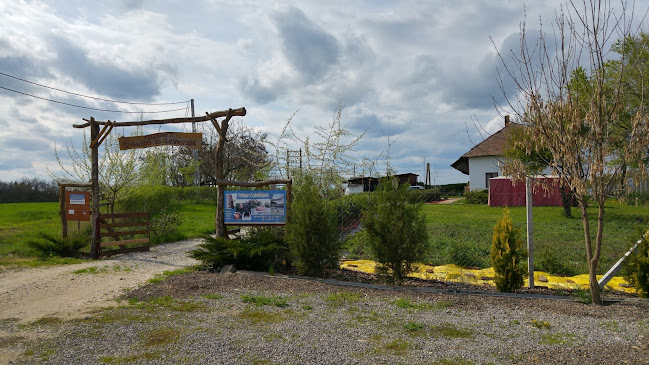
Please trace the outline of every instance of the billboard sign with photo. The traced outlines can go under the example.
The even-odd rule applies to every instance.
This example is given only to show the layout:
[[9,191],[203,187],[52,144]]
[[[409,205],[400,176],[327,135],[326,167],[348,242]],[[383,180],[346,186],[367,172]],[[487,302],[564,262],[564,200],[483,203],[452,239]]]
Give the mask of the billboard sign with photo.
[[286,191],[282,190],[257,190],[251,191],[225,191],[225,225],[274,225],[286,223]]

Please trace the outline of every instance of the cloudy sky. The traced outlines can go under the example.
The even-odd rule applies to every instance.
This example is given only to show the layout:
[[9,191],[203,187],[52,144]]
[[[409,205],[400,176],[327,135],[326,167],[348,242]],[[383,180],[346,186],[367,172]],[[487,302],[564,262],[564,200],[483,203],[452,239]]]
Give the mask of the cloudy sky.
[[[429,163],[436,183],[466,182],[469,178],[448,166],[483,138],[485,131],[494,132],[503,125],[503,118],[494,107],[492,99],[503,100],[497,81],[500,63],[491,40],[500,49],[507,50],[519,47],[519,24],[527,12],[528,29],[537,26],[539,17],[550,22],[561,1],[464,1],[433,0],[429,1],[345,0],[315,1],[185,0],[125,0],[103,1],[71,0],[34,1],[0,0],[0,72],[49,87],[112,100],[148,103],[176,102],[194,99],[197,114],[245,106],[248,112],[241,122],[269,133],[272,141],[295,111],[299,110],[291,123],[297,135],[314,138],[313,126],[330,123],[338,105],[343,105],[342,122],[355,135],[366,133],[352,155],[358,162],[375,161],[380,173],[385,169],[389,146],[389,164],[399,173],[414,172],[424,179],[425,163]],[[113,113],[67,106],[0,88],[0,181],[37,177],[48,179],[47,169],[57,170],[53,146],[81,145],[82,131],[71,126],[92,116],[99,120],[139,120],[140,114]],[[159,105],[118,104],[79,97],[0,75],[0,87],[44,98],[90,108],[139,112],[181,109],[173,112],[144,115],[145,120],[187,116],[187,104]],[[169,126],[154,131],[188,130]],[[131,133],[117,129],[116,134]]]

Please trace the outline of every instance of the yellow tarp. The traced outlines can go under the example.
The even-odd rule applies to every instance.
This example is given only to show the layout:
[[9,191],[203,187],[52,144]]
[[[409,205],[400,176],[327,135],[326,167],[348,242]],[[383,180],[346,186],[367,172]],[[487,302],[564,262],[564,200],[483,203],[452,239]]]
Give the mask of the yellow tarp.
[[[481,269],[468,269],[453,265],[434,266],[418,264],[414,272],[407,276],[429,280],[433,279],[445,281],[459,282],[478,285],[487,284],[495,287],[493,280],[494,274],[493,268]],[[587,289],[589,286],[587,273],[571,277],[566,277],[556,276],[543,272],[534,272],[534,282],[535,286],[541,286],[553,289]],[[376,262],[369,260],[351,260],[342,262],[340,268],[374,274],[375,272]],[[605,290],[624,292],[631,293],[635,293],[635,289],[622,277],[613,277],[605,287]],[[528,281],[526,278],[524,286],[528,287]],[[598,281],[601,277],[602,276],[598,276]]]

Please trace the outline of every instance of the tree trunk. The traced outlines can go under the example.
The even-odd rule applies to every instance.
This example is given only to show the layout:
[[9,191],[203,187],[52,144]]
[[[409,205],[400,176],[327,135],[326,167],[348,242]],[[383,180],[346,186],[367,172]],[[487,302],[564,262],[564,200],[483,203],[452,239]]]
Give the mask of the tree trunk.
[[560,193],[563,207],[563,215],[568,218],[572,217],[571,213],[571,209],[573,201],[573,194],[569,190],[567,193],[564,185],[563,187],[559,188]]
[[601,303],[599,292],[599,288],[596,276],[597,262],[593,260],[592,241],[590,233],[590,226],[587,209],[587,197],[583,194],[579,196],[578,201],[580,206],[583,226],[587,260],[589,271],[589,286],[591,294],[592,303],[597,304]]

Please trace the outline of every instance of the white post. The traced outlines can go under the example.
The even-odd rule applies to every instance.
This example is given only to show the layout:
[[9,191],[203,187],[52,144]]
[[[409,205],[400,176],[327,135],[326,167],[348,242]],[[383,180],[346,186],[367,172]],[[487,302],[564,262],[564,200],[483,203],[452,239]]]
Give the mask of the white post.
[[529,289],[534,288],[534,275],[533,252],[533,216],[532,212],[533,202],[533,197],[532,180],[529,176],[526,179],[526,206],[527,216],[526,214],[527,222],[527,238],[528,260],[528,269]]

